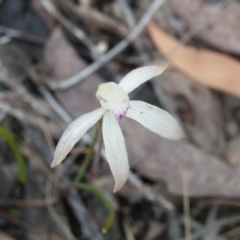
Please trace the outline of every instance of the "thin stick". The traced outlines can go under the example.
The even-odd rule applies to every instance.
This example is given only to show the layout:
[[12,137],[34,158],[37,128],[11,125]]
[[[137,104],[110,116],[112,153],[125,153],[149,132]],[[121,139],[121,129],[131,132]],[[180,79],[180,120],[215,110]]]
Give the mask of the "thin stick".
[[68,13],[69,16],[73,16],[78,22],[79,20],[82,22],[87,26],[92,26],[97,29],[101,29],[112,33],[122,38],[125,38],[129,33],[129,31],[125,24],[124,24],[105,14],[101,12],[95,8],[89,7],[90,6],[87,7],[83,5],[76,6],[72,1],[66,0],[58,0],[58,1],[64,12]]
[[186,172],[182,172],[182,176],[183,190],[183,196],[184,214],[184,219],[185,235],[185,239],[187,240],[191,240],[191,231],[190,214],[189,196],[188,187],[188,176]]
[[[204,226],[200,223],[194,219],[192,218],[188,220],[190,221],[189,222],[191,225],[192,230],[199,231],[204,231],[205,227],[206,226]],[[216,235],[215,240],[228,240],[225,237],[221,236],[217,236]],[[181,216],[180,218],[180,222],[183,223],[185,223],[185,216]]]
[[192,239],[192,240],[196,240],[200,238],[202,236],[207,232],[210,230],[221,228],[225,227],[229,225],[236,224],[238,222],[240,222],[240,215],[236,215],[234,216],[228,217],[214,222],[214,223],[200,230],[193,234]]
[[44,42],[44,38],[43,38],[29,34],[21,32],[21,31],[9,28],[4,26],[0,26],[0,33],[2,33],[6,34],[6,37],[10,38],[8,39],[15,38],[23,40],[37,44],[43,44]]
[[95,47],[92,43],[91,41],[86,35],[83,30],[82,30],[67,19],[59,12],[49,0],[39,0],[43,7],[53,16],[67,29],[78,39],[84,43],[90,50],[92,55],[95,57],[98,55],[95,49]]
[[[184,35],[176,45],[171,48],[166,57],[169,60],[167,61],[171,61],[179,50],[193,37],[201,30],[202,30],[207,27],[204,20],[202,23],[190,30],[185,34]],[[228,4],[232,1],[226,0],[224,0],[215,5],[214,9],[211,12],[211,17],[220,13],[224,13],[222,12],[224,11],[220,12],[225,6],[225,4]]]
[[[214,223],[216,221],[219,209],[219,206],[218,205],[214,205],[210,210],[206,221],[206,226],[210,225]],[[220,229],[213,229],[206,233],[206,235],[204,237],[205,240],[212,240],[216,239],[216,237]]]
[[[76,240],[76,239],[69,229],[64,221],[63,221],[55,210],[51,202],[47,202],[47,208],[52,217],[57,224],[61,230],[69,240]],[[48,177],[45,187],[45,195],[48,197],[46,198],[51,198],[52,187],[52,183],[50,179]]]
[[44,86],[39,86],[39,90],[45,99],[52,108],[62,119],[65,123],[69,124],[72,120],[70,116],[62,107],[52,95]]
[[132,12],[126,0],[118,0],[118,3],[119,5],[122,9],[122,13],[124,14],[126,22],[128,25],[129,29],[133,29],[136,23]]
[[143,30],[154,14],[159,8],[161,6],[165,3],[165,0],[155,0],[150,6],[145,13],[139,22],[127,37],[116,45],[116,46],[107,53],[101,57],[82,71],[71,77],[60,82],[56,81],[50,81],[49,83],[49,87],[54,90],[61,90],[69,88],[75,85],[91,75],[98,70],[115,57],[126,48],[127,48],[132,41],[136,40],[136,39]]

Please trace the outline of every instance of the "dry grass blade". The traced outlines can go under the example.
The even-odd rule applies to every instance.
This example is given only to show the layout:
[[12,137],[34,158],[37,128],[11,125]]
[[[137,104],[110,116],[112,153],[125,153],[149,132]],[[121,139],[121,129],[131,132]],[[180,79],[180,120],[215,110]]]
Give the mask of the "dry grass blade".
[[240,98],[240,62],[224,54],[209,50],[198,50],[193,47],[186,46],[182,46],[173,54],[169,55],[172,49],[177,45],[181,44],[175,39],[171,36],[166,33],[157,26],[152,22],[148,24],[148,30],[150,35],[153,42],[157,48],[168,60],[171,65],[190,77],[191,79],[209,87],[225,92],[229,93]]
[[185,235],[185,239],[187,240],[191,240],[191,234],[190,211],[189,195],[188,192],[188,175],[186,173],[182,172],[183,191],[183,197],[184,215],[184,219]]

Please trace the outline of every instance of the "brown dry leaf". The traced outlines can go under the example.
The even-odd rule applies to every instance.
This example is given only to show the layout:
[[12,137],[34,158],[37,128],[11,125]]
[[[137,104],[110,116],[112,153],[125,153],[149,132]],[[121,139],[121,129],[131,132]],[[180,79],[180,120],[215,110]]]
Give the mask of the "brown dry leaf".
[[168,5],[170,9],[173,13],[177,15],[178,19],[182,19],[189,30],[198,29],[195,37],[206,42],[215,48],[235,54],[240,54],[240,30],[239,26],[240,18],[240,5],[238,1],[222,1],[184,0],[168,0]]
[[[209,87],[222,91],[229,93],[238,97],[240,97],[240,62],[224,54],[209,50],[198,50],[193,47],[185,46],[180,46],[170,57],[170,64],[194,80]],[[163,31],[152,22],[148,26],[148,30],[152,40],[155,45],[162,54],[167,57],[171,50],[179,44],[177,40]]]
[[164,104],[165,109],[175,115],[179,114],[184,123],[185,130],[188,140],[192,141],[196,145],[213,154],[221,155],[224,150],[223,121],[222,111],[220,102],[216,96],[207,88],[199,84],[192,81],[184,75],[176,71],[171,71],[167,70],[161,76],[154,78],[154,86],[155,92],[160,99]]

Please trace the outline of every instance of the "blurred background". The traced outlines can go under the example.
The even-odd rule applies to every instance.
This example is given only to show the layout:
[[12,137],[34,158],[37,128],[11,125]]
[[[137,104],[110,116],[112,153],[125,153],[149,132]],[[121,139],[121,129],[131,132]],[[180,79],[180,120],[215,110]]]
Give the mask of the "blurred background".
[[[240,2],[236,0],[110,0],[0,0],[0,240],[111,240],[240,240],[240,60]],[[163,74],[140,87],[130,94],[130,98],[144,101],[162,108],[170,113],[177,119],[187,138],[177,142],[161,138],[129,119],[123,118],[120,122],[125,139],[131,168],[128,182],[116,194],[112,193],[114,181],[105,157],[101,152],[103,145],[101,133],[93,145],[94,128],[79,141],[63,163],[53,169],[50,168],[55,147],[66,126],[75,118],[100,106],[95,96],[99,83],[111,81],[119,82],[123,76],[133,69],[146,65],[159,65],[168,64],[168,68]],[[78,170],[82,171],[81,186],[75,187],[72,183]]]

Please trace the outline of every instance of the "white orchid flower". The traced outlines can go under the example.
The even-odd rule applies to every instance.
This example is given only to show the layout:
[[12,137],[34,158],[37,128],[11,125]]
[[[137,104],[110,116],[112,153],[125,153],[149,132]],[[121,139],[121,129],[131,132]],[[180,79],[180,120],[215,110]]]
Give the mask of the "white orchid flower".
[[128,94],[140,85],[163,72],[166,67],[154,66],[146,66],[134,70],[129,73],[117,84],[113,82],[103,83],[99,85],[96,96],[102,107],[81,116],[70,124],[65,131],[59,141],[54,154],[54,159],[51,165],[52,168],[62,162],[75,144],[95,123],[103,117],[102,128],[103,138],[105,146],[107,160],[109,164],[115,181],[114,192],[118,191],[125,183],[128,177],[129,167],[128,157],[123,135],[118,122],[125,116],[135,120],[151,131],[166,138],[174,140],[178,140],[184,137],[183,133],[176,120],[167,112],[157,107],[142,101],[130,101]]

